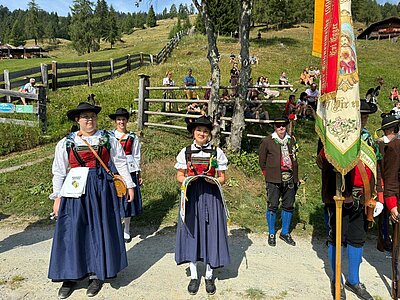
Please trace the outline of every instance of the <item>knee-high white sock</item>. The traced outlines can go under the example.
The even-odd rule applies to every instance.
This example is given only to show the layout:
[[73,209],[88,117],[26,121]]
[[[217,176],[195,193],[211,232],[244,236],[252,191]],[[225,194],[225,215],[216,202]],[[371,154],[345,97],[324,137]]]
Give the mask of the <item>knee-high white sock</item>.
[[130,224],[131,218],[129,217],[125,218],[124,219],[124,232],[129,234],[130,232]]
[[205,279],[212,279],[213,271],[213,270],[209,264],[207,264],[206,267]]
[[190,262],[189,264],[190,270],[191,279],[198,279],[197,268],[197,263]]

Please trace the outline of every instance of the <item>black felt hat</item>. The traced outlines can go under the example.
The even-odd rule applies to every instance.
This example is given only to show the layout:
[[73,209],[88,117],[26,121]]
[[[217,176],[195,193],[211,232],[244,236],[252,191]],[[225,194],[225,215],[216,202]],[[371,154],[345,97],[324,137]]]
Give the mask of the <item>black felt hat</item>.
[[282,117],[278,117],[274,119],[273,123],[275,124],[279,123],[283,123],[287,124],[289,123],[289,119],[285,116],[280,116]]
[[207,127],[211,131],[213,127],[213,125],[209,117],[207,116],[201,116],[194,121],[189,123],[187,126],[187,129],[191,134],[193,130],[194,129],[198,126],[203,126]]
[[381,128],[377,129],[380,130],[382,130],[398,126],[400,121],[400,119],[397,119],[395,115],[391,114],[386,114],[384,113],[380,116],[382,117]]
[[126,117],[124,118],[129,119],[130,115],[128,111],[124,108],[118,108],[114,114],[110,114],[109,117],[113,120],[117,120],[115,119],[119,116],[122,117]]
[[360,113],[363,114],[371,114],[376,112],[378,108],[377,109],[377,105],[371,102],[368,102],[364,99],[360,99]]
[[70,120],[75,121],[75,117],[81,115],[79,114],[85,111],[92,112],[96,113],[96,115],[101,111],[101,107],[99,106],[93,105],[87,102],[80,102],[76,108],[71,110],[67,111],[67,116]]

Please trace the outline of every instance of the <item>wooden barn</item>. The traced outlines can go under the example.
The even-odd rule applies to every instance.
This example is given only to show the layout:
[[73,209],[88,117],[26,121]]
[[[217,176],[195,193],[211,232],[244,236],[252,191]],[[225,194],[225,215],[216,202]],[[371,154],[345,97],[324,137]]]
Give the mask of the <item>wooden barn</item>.
[[361,33],[357,38],[360,39],[388,39],[394,38],[400,36],[400,17],[392,17],[372,24]]
[[0,58],[27,58],[40,57],[47,56],[47,51],[40,47],[41,46],[23,47],[24,46],[15,47],[9,44],[0,44]]

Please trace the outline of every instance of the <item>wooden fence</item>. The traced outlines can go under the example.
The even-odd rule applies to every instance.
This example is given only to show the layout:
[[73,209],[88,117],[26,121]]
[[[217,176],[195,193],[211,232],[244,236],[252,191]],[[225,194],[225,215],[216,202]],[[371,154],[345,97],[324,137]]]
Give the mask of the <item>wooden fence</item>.
[[[185,34],[182,30],[166,44],[158,54],[154,57],[150,54],[139,53],[103,61],[90,61],[67,63],[60,63],[54,60],[50,65],[42,63],[39,67],[32,68],[24,70],[12,72],[8,70],[4,70],[3,74],[0,74],[0,89],[10,90],[22,87],[29,81],[29,78],[35,78],[36,82],[40,83],[54,91],[60,88],[81,85],[86,85],[91,86],[95,83],[110,79],[129,71],[139,68],[144,65],[151,65],[155,63],[163,63]],[[6,100],[9,104],[15,96],[11,93],[6,95]]]
[[[199,118],[201,115],[176,112],[166,112],[150,110],[150,103],[208,103],[208,115],[213,115],[212,111],[210,111],[211,105],[210,105],[210,100],[200,99],[195,100],[185,99],[172,99],[150,98],[150,91],[198,90],[202,90],[209,89],[209,86],[179,87],[150,87],[150,76],[144,74],[140,74],[139,85],[139,97],[133,100],[138,101],[138,129],[139,131],[143,130],[146,126],[186,130],[186,127],[177,125],[166,124],[166,122],[161,123],[149,122],[149,116],[160,116],[180,118]],[[273,120],[250,119],[245,119],[245,123],[250,124],[269,124],[273,122]],[[287,102],[287,100],[255,100],[259,103],[278,104],[283,104]],[[232,121],[231,117],[220,116],[219,122],[223,121],[228,122]],[[264,138],[265,136],[253,134],[246,134],[247,137],[254,138]],[[271,85],[268,87],[292,87],[292,85]],[[227,135],[232,133],[228,131],[221,131],[222,134]],[[230,89],[237,88],[231,86],[229,87],[220,87],[220,89],[226,88]],[[224,105],[230,102],[224,101]]]
[[[37,117],[37,121],[33,121],[16,118],[0,118],[0,123],[6,123],[20,125],[35,127],[36,126],[41,126],[43,132],[47,132],[47,107],[46,86],[38,86],[38,94],[33,94],[22,92],[13,91],[4,89],[0,89],[0,95],[4,95],[7,97],[14,97],[30,99],[35,100],[37,105],[33,111]],[[6,106],[9,108],[11,108],[7,114],[12,114],[12,117],[16,117],[18,114],[18,107],[13,104],[9,103],[0,103],[0,107],[2,106]],[[24,108],[29,106],[19,105],[20,108]],[[24,113],[23,109],[20,113]],[[1,110],[0,108],[0,112],[4,112]]]

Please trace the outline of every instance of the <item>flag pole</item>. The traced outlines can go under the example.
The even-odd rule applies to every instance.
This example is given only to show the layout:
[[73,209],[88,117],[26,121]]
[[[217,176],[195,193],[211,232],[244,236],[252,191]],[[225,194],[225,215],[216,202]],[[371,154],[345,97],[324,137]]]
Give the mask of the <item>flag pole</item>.
[[340,299],[341,281],[341,255],[342,233],[342,209],[343,203],[345,199],[342,195],[342,176],[338,171],[336,174],[336,196],[333,197],[335,202],[336,212],[336,237],[335,266],[335,299]]

